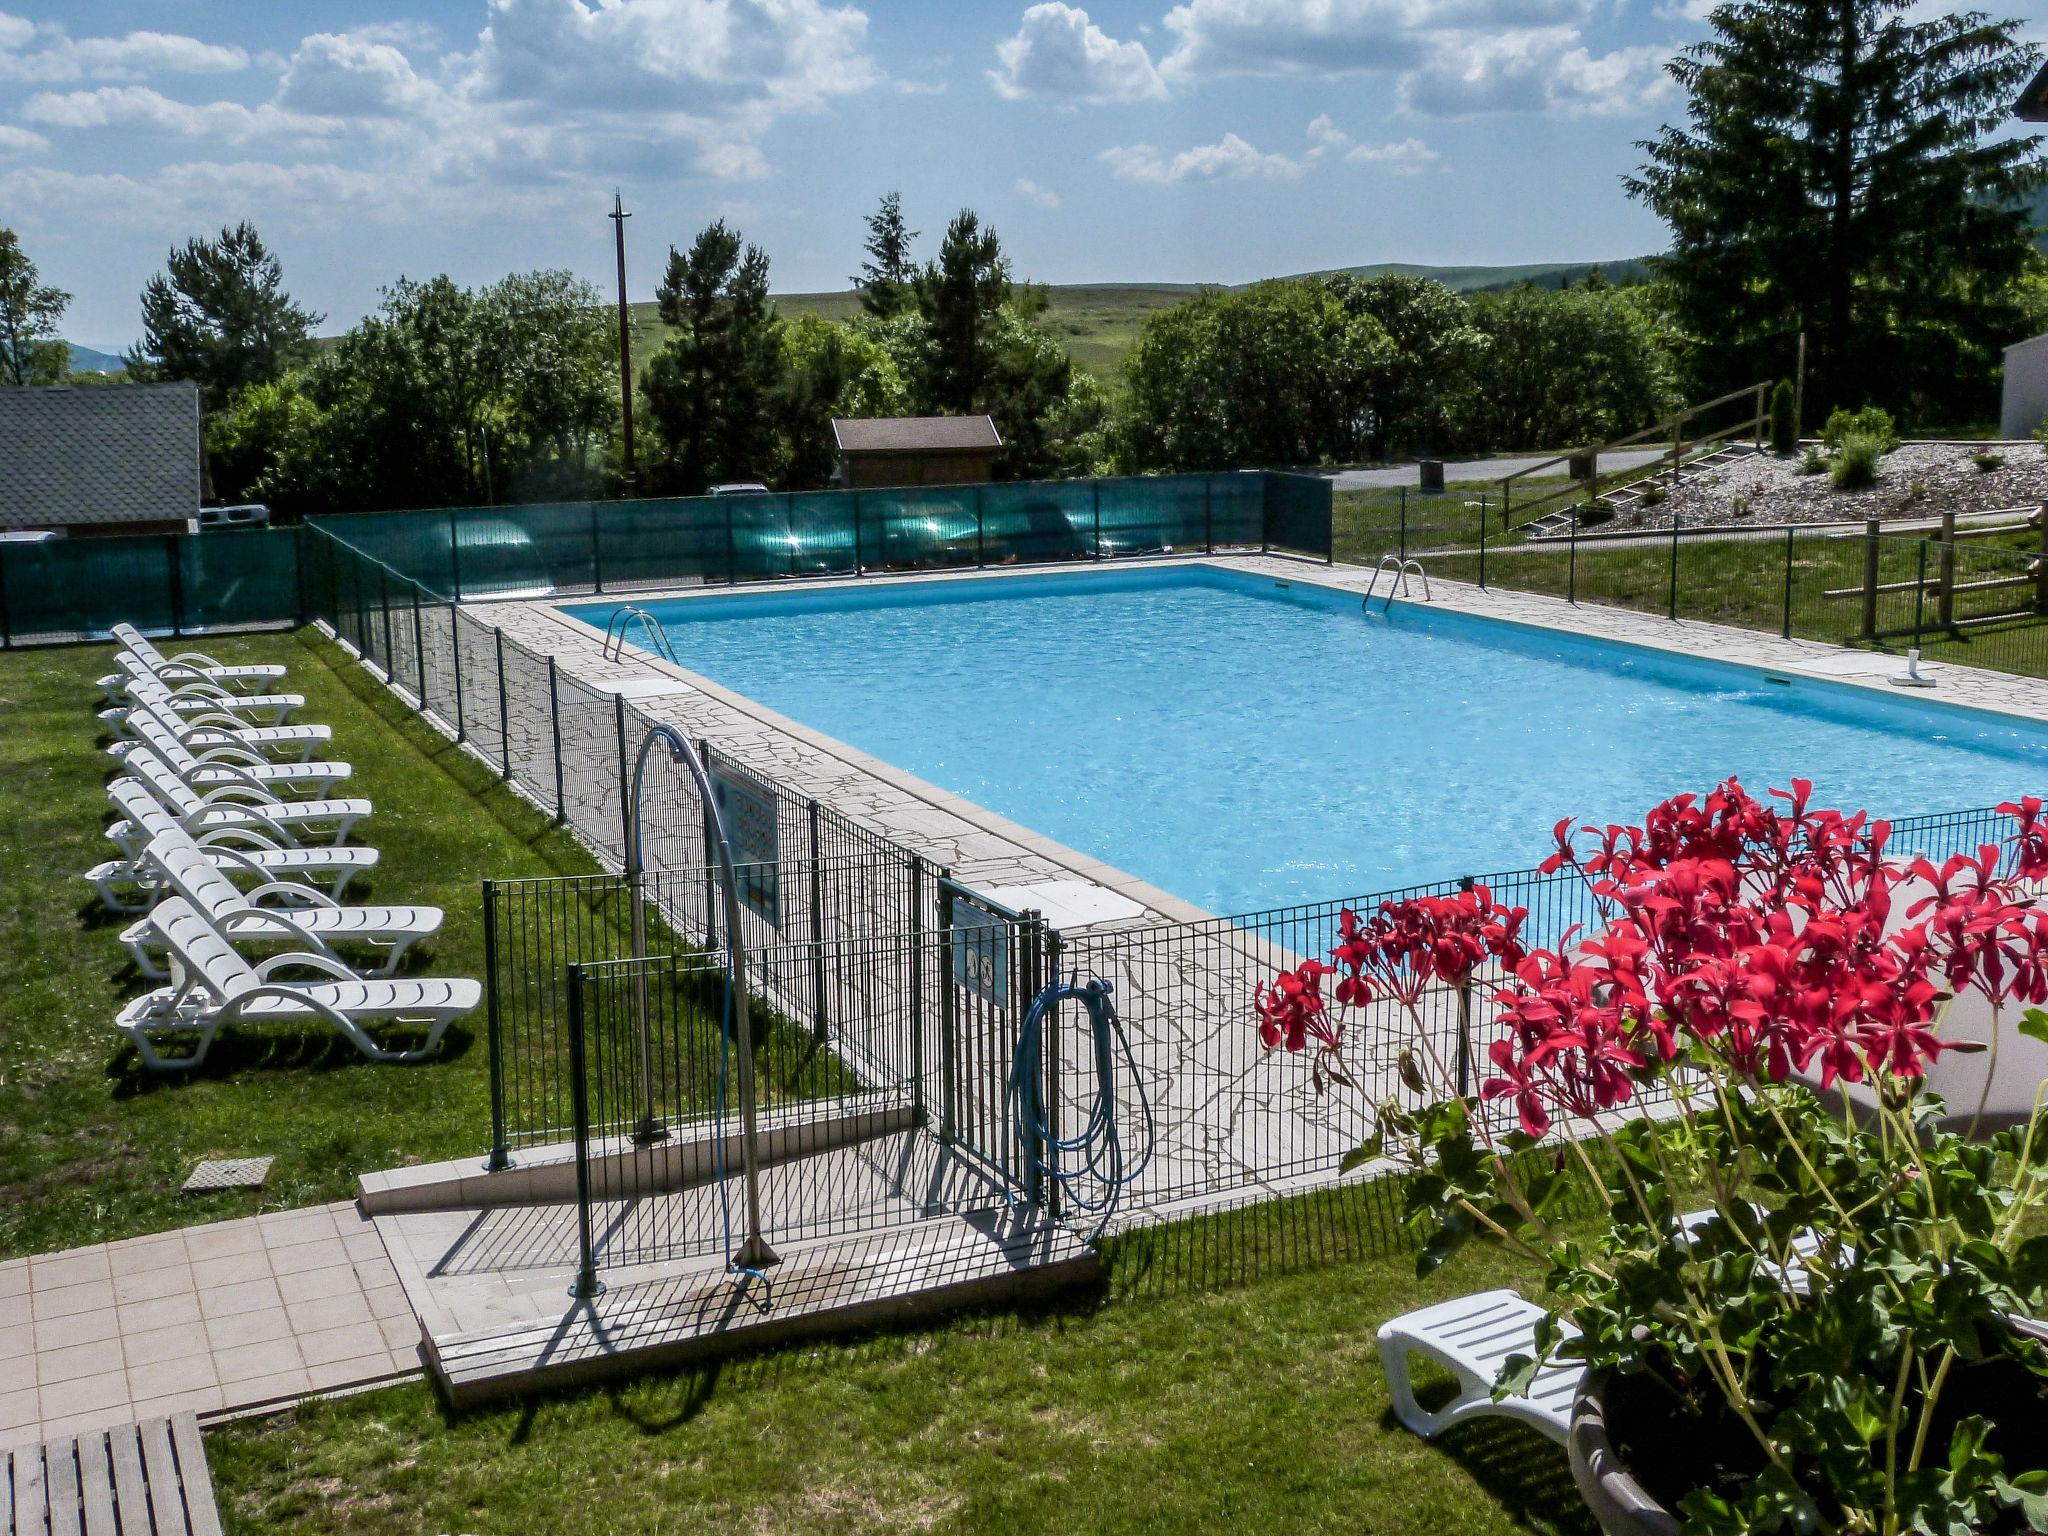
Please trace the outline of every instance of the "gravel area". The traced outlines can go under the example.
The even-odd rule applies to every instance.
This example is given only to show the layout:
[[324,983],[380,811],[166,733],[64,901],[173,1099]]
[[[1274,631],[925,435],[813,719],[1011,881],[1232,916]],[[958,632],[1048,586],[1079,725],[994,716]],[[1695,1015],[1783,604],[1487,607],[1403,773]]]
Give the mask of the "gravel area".
[[2048,452],[2038,443],[1988,445],[2005,460],[1995,471],[1981,471],[1972,459],[1980,448],[1966,444],[1907,443],[1880,460],[1876,485],[1860,491],[1835,491],[1825,473],[1800,474],[1801,454],[1781,459],[1768,453],[1746,456],[1687,480],[1657,505],[1623,512],[1602,529],[1668,528],[1674,511],[1689,526],[1861,521],[1874,517],[1886,522],[2048,503]]

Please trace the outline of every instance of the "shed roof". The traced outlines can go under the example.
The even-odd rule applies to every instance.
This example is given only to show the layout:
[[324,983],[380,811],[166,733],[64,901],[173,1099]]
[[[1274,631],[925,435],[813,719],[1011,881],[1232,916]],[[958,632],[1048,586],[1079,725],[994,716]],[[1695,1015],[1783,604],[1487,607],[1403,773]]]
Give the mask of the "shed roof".
[[2048,122],[2048,63],[2044,65],[2021,94],[2015,108],[2015,115],[2024,121]]
[[997,451],[1004,445],[989,415],[939,416],[858,419],[834,418],[832,425],[837,447],[844,453],[907,453]]
[[200,409],[197,385],[184,382],[0,388],[0,492],[0,527],[35,528],[170,521],[194,517],[200,504]]

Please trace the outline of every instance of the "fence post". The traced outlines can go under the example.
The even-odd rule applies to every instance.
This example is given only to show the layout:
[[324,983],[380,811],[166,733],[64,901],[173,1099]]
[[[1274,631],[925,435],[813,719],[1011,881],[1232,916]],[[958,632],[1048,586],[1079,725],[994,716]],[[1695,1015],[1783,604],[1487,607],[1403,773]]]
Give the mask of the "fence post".
[[11,611],[7,591],[8,582],[7,577],[8,552],[6,544],[0,544],[0,649],[12,649]]
[[1913,647],[1916,651],[1920,648],[1923,625],[1925,592],[1927,568],[1927,541],[1924,537],[1919,541],[1918,558],[1918,571],[1915,586],[1915,602]]
[[1955,514],[1951,511],[1941,514],[1937,619],[1940,626],[1945,630],[1953,627],[1955,574],[1956,568]]
[[582,965],[571,964],[568,968],[567,1026],[573,1129],[575,1144],[579,1255],[578,1271],[569,1293],[574,1298],[589,1301],[605,1289],[596,1276],[592,1235],[592,1203],[590,1153],[591,1123],[587,1067],[585,1059],[584,972]]
[[1672,516],[1669,562],[1668,617],[1674,623],[1678,617],[1678,584],[1680,521],[1679,514],[1675,509]]
[[566,821],[565,787],[557,681],[557,666],[555,657],[551,654],[547,659],[550,716],[553,748],[556,808],[555,822],[558,826]]
[[302,521],[292,530],[293,548],[292,554],[294,579],[295,626],[303,626],[307,621],[307,610],[305,568],[305,552],[307,525]]
[[[1060,1031],[1057,1027],[1057,1004],[1048,1009],[1047,1026],[1042,1037],[1044,1060],[1040,1076],[1043,1088],[1042,1122],[1045,1128],[1045,1141],[1038,1154],[1049,1172],[1039,1180],[1047,1210],[1056,1220],[1062,1215],[1063,1189],[1057,1174],[1060,1139],[1061,1078]],[[1042,913],[1033,912],[1032,917],[1037,963],[1034,986],[1041,989],[1058,976],[1063,941],[1057,929],[1049,931]]]
[[927,1112],[924,1076],[924,970],[922,954],[924,861],[920,855],[912,854],[910,868],[910,1016],[909,1069],[914,1124],[925,1124]]
[[505,674],[503,629],[494,628],[492,632],[494,639],[501,740],[501,776],[509,781],[512,775],[509,746],[509,701]]
[[[1469,1099],[1471,1092],[1472,1060],[1472,1046],[1470,1026],[1471,985],[1469,978],[1457,988],[1458,1004],[1458,1034],[1456,1044],[1455,1067],[1458,1097],[1462,1100]],[[1475,877],[1468,875],[1459,878],[1460,892],[1471,892],[1475,884]]]
[[622,864],[632,852],[632,812],[627,762],[625,703],[623,694],[614,694],[618,784],[621,806],[621,854]]
[[[713,837],[711,816],[707,810],[702,819],[702,852],[700,864],[704,871],[707,947],[716,948],[719,942],[718,933],[719,907],[717,884],[718,880],[718,861]],[[700,738],[698,744],[699,758],[709,776],[712,771],[712,755],[709,740]]]
[[488,878],[483,881],[483,931],[491,1126],[491,1146],[484,1168],[488,1173],[510,1168],[504,1092],[504,1054],[499,986],[496,881]]
[[1479,537],[1478,584],[1482,590],[1486,590],[1486,544],[1488,509],[1485,496],[1482,494],[1479,501]]
[[1261,554],[1269,554],[1271,549],[1271,525],[1273,480],[1271,472],[1261,472]]
[[943,1144],[951,1144],[955,1135],[956,1118],[957,1024],[958,1006],[953,947],[954,898],[950,869],[941,869],[938,873],[939,978],[941,1003],[939,1041],[940,1069],[940,1105],[939,1138]]
[[863,568],[861,497],[859,490],[855,489],[851,492],[848,503],[852,521],[852,539],[855,574],[859,574]]
[[395,681],[395,644],[393,639],[389,585],[389,567],[379,562],[380,602],[384,635],[384,666],[387,682]]
[[1781,638],[1789,640],[1792,634],[1793,566],[1795,551],[1795,526],[1789,523],[1786,525],[1783,616]]
[[1576,564],[1577,542],[1579,521],[1576,507],[1569,510],[1570,521],[1568,565],[1568,602],[1576,605]]
[[717,499],[724,503],[724,533],[727,585],[735,585],[737,580],[734,502],[734,497],[728,496]]
[[454,599],[459,602],[462,597],[462,588],[458,528],[458,516],[457,509],[450,507],[449,512],[449,530],[451,565],[451,576]]
[[167,561],[167,591],[171,613],[173,635],[183,634],[184,629],[184,599],[182,569],[179,546],[180,535],[166,535],[165,546]]
[[1213,498],[1214,480],[1212,474],[1203,474],[1203,505],[1205,540],[1205,552],[1213,555],[1215,547],[1213,523]]
[[824,905],[822,895],[823,868],[820,825],[821,809],[819,802],[814,797],[808,801],[808,824],[810,869],[809,892],[809,915],[812,943],[814,1038],[822,1046],[827,1037],[827,992],[824,943],[822,929]]
[[1399,486],[1399,558],[1405,563],[1407,558],[1408,538],[1407,518],[1408,514],[1408,503],[1407,486]]
[[[2044,502],[2033,516],[2040,529],[2040,547],[2034,560],[2032,572],[2036,579],[2035,601],[2037,609],[2048,612],[2048,502]],[[5,622],[4,593],[4,580],[0,580],[0,629],[4,629]]]
[[419,584],[407,578],[411,589],[411,597],[416,675],[416,696],[418,710],[423,714],[428,713],[428,704]]
[[604,591],[600,518],[600,504],[594,500],[591,504],[590,526],[591,530],[593,589],[596,594],[602,595]]
[[976,565],[979,569],[985,566],[985,523],[983,501],[978,485],[974,497],[974,508],[976,524]]
[[1865,521],[1863,557],[1863,586],[1861,604],[1861,638],[1870,639],[1876,635],[1877,625],[1880,551],[1879,538],[1881,522],[1873,518]]
[[1101,477],[1094,477],[1091,481],[1094,541],[1094,557],[1098,562],[1103,558],[1101,518]]
[[458,608],[452,601],[449,606],[451,626],[451,649],[453,666],[456,712],[456,740],[459,745],[466,740],[466,713],[461,658],[461,649]]

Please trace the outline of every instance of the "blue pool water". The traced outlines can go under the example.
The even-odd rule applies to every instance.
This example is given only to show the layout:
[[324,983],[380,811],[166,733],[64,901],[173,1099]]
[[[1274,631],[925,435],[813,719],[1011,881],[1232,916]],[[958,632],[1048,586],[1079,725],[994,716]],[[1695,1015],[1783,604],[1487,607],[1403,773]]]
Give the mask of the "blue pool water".
[[[788,716],[1221,915],[1532,865],[1546,855],[1557,819],[1636,820],[1655,800],[1735,774],[1757,791],[1803,776],[1815,780],[1817,801],[1895,816],[1989,805],[2048,785],[2048,728],[1923,700],[1799,680],[1788,687],[1748,669],[1413,606],[1365,616],[1356,597],[1205,566],[986,579],[897,581],[795,594],[688,598],[649,605],[683,665]],[[616,602],[568,607],[568,612],[601,628]]]

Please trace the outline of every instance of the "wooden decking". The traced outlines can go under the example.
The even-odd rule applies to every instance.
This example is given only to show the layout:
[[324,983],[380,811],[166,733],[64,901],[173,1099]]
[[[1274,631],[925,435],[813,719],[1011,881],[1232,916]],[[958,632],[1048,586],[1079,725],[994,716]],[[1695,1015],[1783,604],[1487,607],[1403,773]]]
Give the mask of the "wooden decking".
[[220,1536],[222,1529],[195,1416],[185,1413],[0,1452],[0,1536]]

